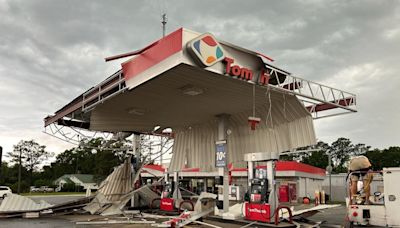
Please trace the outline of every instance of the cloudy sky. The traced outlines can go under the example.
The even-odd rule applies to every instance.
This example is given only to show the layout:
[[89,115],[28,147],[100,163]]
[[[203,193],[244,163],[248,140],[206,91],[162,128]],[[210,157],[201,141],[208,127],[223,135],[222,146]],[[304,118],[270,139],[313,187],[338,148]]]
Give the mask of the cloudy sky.
[[400,144],[400,1],[319,1],[315,0],[287,1],[196,1],[192,0],[170,1],[162,0],[90,1],[34,0],[30,1],[0,0],[0,143],[6,152],[12,150],[12,146],[22,139],[36,139],[39,143],[47,145],[50,151],[59,152],[72,146],[43,133],[43,118],[57,110],[90,87],[96,84],[118,69],[120,61],[105,63],[103,57],[136,50],[159,38],[162,34],[160,19],[164,10],[168,15],[167,33],[182,26],[198,32],[210,32],[220,39],[269,55],[276,60],[274,64],[296,75],[355,93],[358,97],[358,113],[314,121],[319,140],[330,142],[340,137],[348,137],[355,143],[363,143],[379,148]]

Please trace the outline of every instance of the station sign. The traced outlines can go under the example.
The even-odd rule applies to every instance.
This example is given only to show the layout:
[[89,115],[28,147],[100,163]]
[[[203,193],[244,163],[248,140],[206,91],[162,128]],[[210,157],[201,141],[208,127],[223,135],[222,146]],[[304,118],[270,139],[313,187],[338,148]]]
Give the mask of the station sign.
[[255,69],[251,69],[245,66],[240,66],[235,62],[235,58],[227,55],[228,53],[224,50],[222,46],[216,39],[213,35],[209,33],[205,33],[195,38],[187,43],[187,48],[192,57],[194,61],[198,63],[204,67],[210,67],[214,65],[219,62],[225,65],[223,74],[228,75],[241,80],[248,81],[252,81],[260,85],[276,84],[276,78],[279,77],[279,79],[283,81],[285,77],[288,73],[282,71],[266,65],[260,69],[256,69],[257,73],[256,74]]
[[209,33],[206,33],[194,39],[189,43],[189,49],[197,58],[203,65],[208,67],[213,65],[218,62],[222,61],[225,57],[224,51],[222,47],[217,41],[213,35]]
[[226,167],[227,165],[227,150],[226,149],[227,145],[227,141],[225,140],[221,140],[223,141],[217,141],[216,144],[215,164],[216,167]]

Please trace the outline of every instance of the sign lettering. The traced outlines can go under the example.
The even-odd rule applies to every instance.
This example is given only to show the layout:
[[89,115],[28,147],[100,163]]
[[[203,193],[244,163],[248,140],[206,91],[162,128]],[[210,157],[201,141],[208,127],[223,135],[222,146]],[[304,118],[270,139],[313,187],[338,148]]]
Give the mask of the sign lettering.
[[[234,65],[234,59],[227,57],[225,57],[223,61],[225,64],[225,74],[231,75],[243,80],[249,81],[253,80],[253,75],[254,75],[253,71],[249,69],[244,67],[240,67],[239,65]],[[262,85],[266,85],[269,84],[270,76],[269,72],[265,69],[262,69],[258,78],[258,83]]]
[[216,148],[215,163],[216,167],[225,167],[227,165],[226,148],[226,141],[219,141],[217,142],[216,143]]

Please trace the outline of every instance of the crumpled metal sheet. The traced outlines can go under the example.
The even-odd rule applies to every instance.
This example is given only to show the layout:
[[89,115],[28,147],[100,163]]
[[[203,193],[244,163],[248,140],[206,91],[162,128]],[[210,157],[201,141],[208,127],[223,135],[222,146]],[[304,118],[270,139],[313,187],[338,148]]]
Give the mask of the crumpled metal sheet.
[[0,213],[20,212],[37,211],[45,209],[50,207],[54,205],[52,205],[42,200],[38,203],[35,202],[31,199],[27,197],[15,194],[10,194],[1,202],[0,207]]
[[114,202],[119,201],[122,196],[128,193],[133,190],[132,177],[132,170],[131,166],[130,159],[126,159],[124,163],[117,167],[101,184],[99,188],[98,192],[103,194],[108,201]]
[[96,196],[91,202],[86,205],[83,209],[91,213],[91,214],[95,214],[97,212],[101,209],[108,205],[111,205],[111,202],[108,200],[106,198],[102,193],[98,192],[96,195]]
[[[160,197],[160,195],[151,190],[149,186],[144,186],[141,188],[137,190],[140,190],[136,193],[139,195],[140,203],[139,207],[149,206],[151,202],[155,199]],[[160,203],[159,201],[155,203],[154,206],[159,207],[159,203]]]

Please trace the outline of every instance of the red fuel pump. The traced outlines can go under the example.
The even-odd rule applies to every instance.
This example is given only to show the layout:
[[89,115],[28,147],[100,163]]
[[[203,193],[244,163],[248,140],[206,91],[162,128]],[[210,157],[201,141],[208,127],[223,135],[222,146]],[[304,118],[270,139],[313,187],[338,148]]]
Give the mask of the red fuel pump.
[[174,204],[173,193],[174,187],[172,182],[166,181],[165,184],[165,186],[161,196],[160,205],[160,209],[164,211],[174,211]]
[[[270,223],[273,219],[275,211],[278,205],[277,199],[277,195],[275,189],[275,163],[276,159],[274,159],[271,153],[250,153],[245,155],[244,159],[248,164],[248,190],[245,196],[244,212],[244,216],[246,220],[263,222]],[[266,167],[263,168],[257,167],[257,162],[266,162]]]
[[269,194],[268,187],[268,181],[266,178],[266,169],[253,169],[252,173],[256,173],[253,179],[249,180],[250,182],[249,190],[247,194],[245,205],[245,219],[253,221],[270,222],[270,206],[268,203]]

